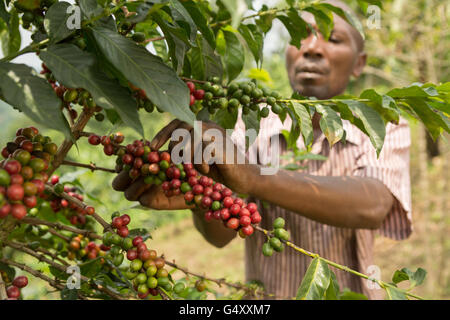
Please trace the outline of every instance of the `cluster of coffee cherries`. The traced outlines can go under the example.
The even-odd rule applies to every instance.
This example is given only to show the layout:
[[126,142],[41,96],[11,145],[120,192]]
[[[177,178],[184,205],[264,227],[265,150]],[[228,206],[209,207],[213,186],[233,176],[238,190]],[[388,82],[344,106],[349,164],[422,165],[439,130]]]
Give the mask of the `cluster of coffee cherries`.
[[42,62],[42,69],[41,74],[45,75],[46,79],[51,85],[57,96],[61,99],[63,107],[67,110],[69,115],[72,120],[76,120],[78,116],[78,112],[75,110],[74,105],[77,104],[86,108],[91,108],[95,111],[95,116],[94,116],[97,121],[103,121],[105,117],[102,112],[102,108],[96,105],[96,104],[89,92],[87,90],[80,88],[67,88],[61,84],[57,83],[55,78],[50,69]]
[[79,190],[75,187],[73,187],[59,183],[59,178],[57,175],[53,175],[50,180],[51,184],[54,186],[54,190],[55,194],[47,194],[43,197],[48,200],[51,208],[55,213],[62,212],[72,225],[77,226],[85,226],[87,221],[86,215],[93,215],[95,211],[94,207],[90,206],[82,207],[62,197],[58,196],[64,192],[70,196],[77,199],[82,202],[84,199],[83,195],[78,193]]
[[69,260],[74,260],[76,259],[82,261],[95,259],[100,256],[102,257],[106,255],[106,252],[110,250],[110,248],[104,245],[99,245],[92,241],[87,237],[82,236],[84,235],[79,234],[71,239],[68,248],[69,251],[67,256]]
[[[6,292],[7,292],[8,300],[16,300],[20,298],[21,290],[23,288],[27,286],[28,284],[28,278],[25,276],[18,276],[12,281],[11,285],[7,287]],[[4,277],[5,282],[7,282],[5,279]],[[3,277],[3,273],[2,271],[2,275]]]
[[[119,131],[118,133],[112,134],[109,136],[100,136],[93,134],[89,135],[88,142],[92,145],[103,145],[103,150],[105,154],[105,155],[110,156],[119,153],[124,154],[124,151],[119,151],[123,148],[119,145],[124,141],[124,137]],[[116,171],[118,171],[120,167],[116,167]],[[122,163],[117,162],[118,166]]]
[[165,112],[164,111],[158,107],[154,105],[150,99],[147,96],[144,90],[139,88],[135,86],[130,82],[129,81],[128,86],[131,91],[133,96],[136,100],[138,109],[144,109],[146,112],[151,113],[156,110],[161,113]]
[[281,241],[288,241],[290,237],[289,233],[285,228],[284,230],[285,224],[285,219],[279,217],[274,220],[273,225],[273,229],[271,233],[271,236],[266,243],[263,244],[262,251],[263,255],[268,257],[272,256],[274,251],[278,252],[282,252],[284,249],[284,243]]
[[[160,185],[167,198],[183,194],[187,205],[193,205],[206,210],[205,218],[208,222],[212,219],[222,220],[225,226],[238,231],[241,237],[245,237],[254,233],[254,226],[262,220],[255,203],[246,204],[241,198],[235,197],[230,189],[206,176],[201,176],[194,168],[192,164],[172,164],[170,153],[163,151],[152,151],[148,141],[136,140],[124,147],[115,145],[110,152],[104,154],[110,155],[114,154],[118,155],[116,171],[126,170],[129,174],[130,178],[135,179],[142,176],[146,184]],[[105,136],[92,135],[88,138],[90,143],[95,145],[103,141],[110,141],[110,138]]]
[[[103,234],[103,245],[111,248],[106,257],[116,266],[121,266],[124,260],[124,256],[123,252],[126,252],[126,257],[130,262],[129,266],[122,268],[123,275],[133,283],[133,287],[138,293],[139,298],[144,299],[150,295],[155,296],[159,295],[158,287],[162,287],[166,291],[172,291],[179,293],[184,290],[184,284],[180,282],[172,286],[168,271],[165,268],[165,263],[164,259],[158,256],[156,251],[148,248],[142,236],[130,237],[120,237],[117,233],[107,232]],[[113,224],[115,219],[122,219],[122,216],[117,216],[113,218]]]
[[57,145],[52,142],[50,137],[43,137],[35,127],[19,128],[16,133],[16,137],[13,142],[8,142],[6,147],[1,151],[2,155],[5,159],[0,162],[0,218],[4,218],[10,214],[17,219],[22,220],[26,215],[28,209],[34,208],[37,204],[37,197],[42,196],[45,188],[45,184],[48,180],[48,176],[47,171],[52,160],[57,151]]
[[[196,114],[206,107],[210,115],[214,115],[218,109],[228,109],[229,112],[234,112],[240,107],[242,107],[242,113],[246,115],[253,111],[258,111],[260,117],[265,119],[269,114],[269,105],[275,114],[280,114],[283,108],[277,103],[277,99],[280,99],[280,95],[276,91],[271,92],[266,88],[257,86],[256,81],[233,82],[227,87],[220,86],[220,78],[214,77],[208,81],[196,84],[192,81],[187,81],[186,83],[190,91],[190,109]],[[260,103],[266,103],[266,106],[260,108]]]
[[40,31],[45,33],[44,23],[44,19],[45,11],[52,5],[59,0],[43,0],[41,1],[14,1],[14,5],[15,9],[19,12],[23,12],[22,18],[22,25],[24,29],[29,29],[33,25]]

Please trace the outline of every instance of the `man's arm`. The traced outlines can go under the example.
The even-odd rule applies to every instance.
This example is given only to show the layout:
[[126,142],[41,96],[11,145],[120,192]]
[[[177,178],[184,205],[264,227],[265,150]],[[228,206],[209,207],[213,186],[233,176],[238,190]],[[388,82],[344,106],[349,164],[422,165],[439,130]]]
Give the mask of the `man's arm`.
[[254,178],[249,180],[249,188],[247,192],[258,199],[264,200],[322,223],[339,227],[375,229],[379,227],[392,206],[394,199],[387,187],[380,181],[372,178],[341,176],[315,176],[303,173],[281,170],[274,175],[259,175],[259,166],[253,165],[246,168],[252,172]]
[[194,224],[196,228],[203,236],[209,243],[217,247],[221,248],[228,244],[232,240],[236,237],[236,231],[224,227],[222,221],[216,220],[206,221],[204,217],[205,211],[195,208],[197,209],[192,209],[193,214],[193,218]]

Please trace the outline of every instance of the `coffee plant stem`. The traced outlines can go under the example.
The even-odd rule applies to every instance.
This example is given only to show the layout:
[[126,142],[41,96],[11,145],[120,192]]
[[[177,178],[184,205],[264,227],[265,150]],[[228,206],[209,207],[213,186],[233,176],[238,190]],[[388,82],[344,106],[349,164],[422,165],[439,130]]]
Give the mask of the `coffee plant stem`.
[[174,298],[166,291],[161,287],[159,287],[158,290],[163,300],[174,300]]
[[86,168],[90,169],[92,171],[98,170],[113,173],[119,173],[115,170],[102,167],[100,167],[96,166],[94,163],[86,164],[79,163],[66,160],[63,160],[61,164],[62,165],[72,166]]
[[[348,272],[365,279],[375,282],[384,289],[387,287],[395,288],[396,290],[400,290],[404,294],[420,300],[425,300],[421,297],[404,290],[402,290],[381,280],[374,279],[364,274],[354,270],[346,266],[344,266],[324,258],[319,255],[315,253],[310,252],[304,249],[297,246],[291,242],[280,239],[282,242],[296,251],[308,256],[312,258],[318,258],[320,259],[329,265],[341,270]],[[254,226],[255,230],[263,233],[267,236],[272,237],[271,232],[265,229],[258,226]]]
[[[342,99],[335,99],[315,100],[310,100],[304,99],[306,100],[298,99],[280,99],[276,101],[279,102],[287,103],[291,102],[295,102],[303,104],[314,104],[331,103],[335,104],[339,102],[341,102]],[[366,99],[359,99],[355,98],[354,101],[365,102],[370,102],[370,100]]]
[[49,42],[49,39],[46,39],[38,43],[32,44],[15,53],[9,55],[1,59],[0,58],[0,62],[5,62],[10,61],[17,57],[21,55],[35,51],[35,50],[40,48],[45,45]]
[[145,40],[143,43],[147,43],[146,44],[151,42],[156,41],[164,40],[166,38],[162,36],[157,36],[159,37],[150,38]]
[[76,234],[81,234],[86,237],[94,239],[102,239],[102,237],[93,231],[80,229],[62,224],[58,222],[51,222],[43,220],[36,218],[29,217],[25,217],[22,221],[24,223],[34,225],[45,225],[53,228],[57,230],[64,230],[69,231]]
[[[73,203],[79,207],[83,209],[86,209],[87,205],[83,202],[71,196],[64,192],[60,194],[56,193],[54,189],[51,185],[47,184],[46,183],[45,188],[45,189],[58,196],[65,199],[70,202]],[[101,217],[96,213],[92,214],[94,215],[91,215],[96,221],[100,223],[105,230],[111,231],[113,230],[110,224],[108,223]]]
[[[36,253],[32,250],[21,244],[10,241],[5,241],[4,244],[10,247],[23,252],[34,257],[40,261],[40,262],[44,262],[57,269],[63,272],[66,272],[66,267],[46,258],[46,257],[41,254]],[[86,282],[91,286],[118,300],[124,300],[124,298],[108,289],[108,288],[91,282],[90,279],[82,275],[79,277],[82,281]]]
[[54,260],[56,260],[62,264],[66,266],[69,266],[69,264],[64,260],[60,258],[55,254],[43,248],[38,248],[33,250],[40,252],[50,257]]
[[[43,280],[50,284],[53,287],[58,290],[64,290],[66,286],[64,286],[58,282],[48,277],[41,272],[33,269],[23,264],[4,258],[3,257],[0,261],[1,262],[8,265],[16,267],[20,269],[33,275],[34,276]],[[78,292],[78,297],[83,300],[88,300],[86,297]],[[0,299],[1,301],[1,296]]]
[[57,237],[58,237],[63,240],[67,242],[71,241],[70,240],[70,238],[65,236],[61,234],[55,230],[51,228],[49,228],[48,231],[50,233]]
[[49,176],[60,166],[64,159],[76,140],[81,136],[80,134],[94,113],[94,110],[91,108],[85,108],[80,115],[77,120],[77,121],[71,129],[72,135],[72,139],[65,139],[59,148],[52,163],[52,168],[48,171]]

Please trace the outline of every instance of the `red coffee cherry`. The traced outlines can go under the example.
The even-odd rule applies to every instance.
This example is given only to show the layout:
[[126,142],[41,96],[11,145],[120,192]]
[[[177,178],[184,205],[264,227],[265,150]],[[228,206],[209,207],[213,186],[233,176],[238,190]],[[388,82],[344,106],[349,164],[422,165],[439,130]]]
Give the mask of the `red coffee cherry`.
[[36,196],[32,195],[33,196],[25,196],[23,200],[24,205],[28,208],[34,208],[37,204],[37,200]]
[[203,186],[199,184],[195,185],[192,188],[193,193],[196,195],[202,194],[204,190]]
[[249,225],[251,224],[251,220],[250,216],[248,216],[244,215],[246,216],[241,216],[239,220],[240,225],[244,227]]
[[239,216],[241,217],[246,216],[250,217],[251,214],[250,213],[248,209],[246,208],[241,208],[239,212]]
[[24,183],[24,179],[22,175],[20,174],[14,174],[10,176],[10,184],[15,184],[22,185]]
[[169,191],[171,188],[170,183],[168,181],[164,181],[161,185],[162,190],[165,191]]
[[0,206],[0,218],[4,218],[10,213],[11,209],[11,205],[8,203],[4,204],[1,208]]
[[262,218],[258,211],[257,211],[251,215],[251,220],[253,224],[257,224],[261,222]]
[[215,191],[211,194],[211,198],[215,201],[220,201],[222,198],[222,196],[220,192],[216,191]]
[[99,136],[95,135],[90,135],[88,139],[88,142],[92,145],[96,145],[100,144],[101,140]]
[[138,253],[136,249],[131,249],[127,251],[127,259],[131,261],[135,260],[138,256]]
[[19,220],[21,220],[27,215],[27,211],[26,207],[22,204],[13,204],[11,208],[11,215],[15,218]]
[[230,217],[230,213],[228,209],[226,208],[224,208],[220,210],[220,215],[222,220],[228,220]]
[[122,227],[123,225],[123,220],[119,217],[115,217],[112,221],[112,225],[113,227],[118,229]]
[[123,238],[127,237],[129,234],[129,229],[125,226],[123,226],[118,229],[117,234],[118,234]]
[[217,220],[220,220],[221,219],[221,215],[220,210],[216,210],[218,211],[214,211],[213,214],[213,218]]
[[150,163],[149,169],[149,173],[153,174],[154,175],[158,174],[160,170],[160,168],[158,164],[156,163],[152,163],[151,165]]
[[136,147],[133,153],[135,157],[140,157],[144,155],[145,151],[145,150],[143,146],[139,146],[137,147]]
[[229,208],[234,204],[234,199],[229,196],[228,196],[223,199],[223,203],[224,207]]
[[217,192],[221,192],[224,188],[223,184],[219,183],[215,183],[213,186],[213,190]]
[[189,81],[186,83],[190,91],[190,93],[193,93],[195,90],[195,84],[193,82]]
[[123,155],[122,158],[122,162],[125,164],[130,164],[134,161],[134,157],[130,154],[126,153],[128,154]]
[[246,226],[242,228],[242,232],[247,236],[251,236],[249,235],[253,234],[254,230],[253,226],[249,225],[247,226]]
[[52,185],[56,185],[59,181],[59,176],[55,175],[54,174],[51,178],[51,180],[50,180]]
[[12,201],[19,201],[23,199],[24,195],[24,190],[22,185],[17,184],[13,184],[9,186],[6,193],[8,198]]
[[143,242],[143,240],[142,236],[137,236],[133,239],[132,244],[133,242],[133,246],[137,247],[139,244]]
[[238,204],[233,204],[230,208],[230,210],[229,208],[231,214],[233,215],[237,215],[240,212],[241,208]]
[[207,221],[211,221],[213,218],[213,212],[210,210],[209,210],[205,212],[205,220]]
[[209,185],[209,181],[208,177],[204,176],[201,176],[199,180],[199,182],[203,187],[207,187]]
[[9,160],[7,161],[6,161],[3,168],[11,175],[16,174],[20,172],[22,168],[21,163],[16,160]]
[[86,209],[85,208],[87,214],[89,215],[93,215],[95,212],[95,208],[91,206],[87,206]]
[[211,197],[212,193],[213,193],[213,189],[210,187],[204,187],[203,195],[206,196]]
[[9,157],[10,154],[6,147],[5,146],[2,150],[1,155],[2,153],[2,155],[5,159]]
[[33,148],[34,149],[32,141],[28,140],[23,140],[20,144],[20,148],[29,152],[29,153],[33,152]]
[[114,146],[110,144],[106,144],[108,145],[105,145],[103,150],[104,150],[105,155],[110,156],[114,154]]
[[202,200],[202,205],[204,208],[208,208],[210,207],[212,203],[212,199],[208,196],[204,196]]
[[144,250],[139,253],[139,259],[143,261],[145,261],[150,260],[151,256],[150,251],[148,250]]
[[109,145],[111,142],[111,140],[109,136],[102,136],[101,139],[101,144],[105,146],[105,145]]
[[186,163],[182,165],[184,166],[183,167],[185,171],[187,171],[193,169],[194,169],[194,167],[192,163]]
[[188,179],[188,182],[191,187],[193,187],[193,186],[198,184],[198,179],[196,177],[192,176],[191,175]]
[[148,154],[148,162],[151,163],[159,163],[160,160],[159,153],[155,151],[153,151]]
[[135,159],[133,163],[134,168],[139,169],[141,168],[144,163],[142,159],[143,158],[138,157],[136,158]]
[[200,100],[202,100],[204,97],[205,91],[201,89],[197,90],[196,89],[193,93],[193,94],[195,98],[195,99]]
[[178,179],[174,179],[170,182],[170,186],[174,189],[180,188],[181,186],[181,181]]
[[14,299],[18,299],[20,296],[20,289],[18,287],[14,286],[9,286],[7,290],[7,294],[8,298]]
[[240,198],[236,198],[234,201],[234,203],[240,205],[242,208],[244,205],[244,201]]
[[43,181],[41,180],[35,179],[30,181],[35,184],[37,186],[38,190],[37,194],[38,193],[39,194],[43,193],[45,189],[45,185]]
[[160,154],[160,158],[162,162],[164,160],[170,163],[171,157],[169,153],[167,152],[163,152]]
[[228,228],[233,229],[237,229],[239,226],[239,220],[236,218],[231,218],[227,221],[226,225]]
[[143,251],[148,250],[147,245],[143,242],[142,242],[137,245],[137,249],[138,253],[139,253]]
[[28,284],[28,280],[26,276],[19,276],[14,279],[12,284],[17,287],[19,288],[23,288],[27,286]]
[[190,101],[189,106],[192,106],[195,102],[195,97],[192,95],[190,95]]
[[186,171],[186,176],[189,177],[196,177],[198,173],[197,172],[195,169],[190,169]]
[[223,197],[230,197],[232,196],[232,192],[231,189],[227,188],[224,188],[222,192],[221,192]]
[[184,197],[185,201],[190,202],[194,199],[194,195],[192,191],[189,191],[185,193]]
[[248,203],[246,207],[247,207],[247,208],[251,214],[255,213],[257,211],[257,207],[256,203],[252,202],[250,203]]
[[121,216],[122,221],[122,225],[125,226],[126,226],[130,223],[131,219],[129,215],[125,214]]

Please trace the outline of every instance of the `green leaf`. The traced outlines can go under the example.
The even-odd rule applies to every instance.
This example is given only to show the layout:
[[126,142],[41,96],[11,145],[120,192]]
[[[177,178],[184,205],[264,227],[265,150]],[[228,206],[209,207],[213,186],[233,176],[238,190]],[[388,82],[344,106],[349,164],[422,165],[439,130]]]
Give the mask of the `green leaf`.
[[[7,25],[7,26],[9,25],[10,15],[7,11],[6,9],[4,0],[0,0],[0,19],[2,19]],[[0,30],[1,32],[1,28]]]
[[433,138],[436,139],[441,133],[442,128],[448,132],[450,132],[449,127],[445,121],[441,118],[439,114],[433,111],[428,103],[423,99],[419,99],[405,99],[409,106],[414,112],[420,118],[427,129]]
[[0,270],[5,272],[10,280],[14,280],[16,273],[15,269],[1,262],[0,263]]
[[303,137],[304,143],[306,147],[311,146],[313,139],[313,130],[311,116],[307,108],[303,105],[292,100],[289,106],[294,113],[300,126],[300,130]]
[[215,49],[215,39],[213,31],[208,27],[208,24],[206,19],[202,12],[201,12],[196,4],[196,3],[191,0],[187,1],[183,1],[182,4],[189,13],[201,33],[206,41],[207,41],[211,48]]
[[315,8],[323,10],[323,9],[327,9],[335,13],[345,20],[350,24],[359,32],[363,39],[365,39],[365,36],[362,24],[361,23],[356,16],[355,17],[352,13],[342,9],[342,8],[331,5],[333,4],[325,3],[321,3],[313,5]]
[[190,53],[191,71],[194,78],[200,80],[205,80],[211,77],[217,76],[220,77],[223,75],[223,67],[220,56],[216,54],[207,41],[200,35],[197,38],[197,47],[192,47]]
[[114,109],[125,123],[137,131],[139,134],[144,135],[143,128],[139,118],[136,104],[126,89],[122,87],[115,81],[110,79],[99,70],[95,68],[95,58],[92,54],[83,51],[71,44],[58,44],[50,46],[47,50],[41,52],[40,57],[52,71],[56,78],[69,88],[85,88],[90,92],[97,105],[107,109]]
[[189,90],[183,81],[179,79],[175,72],[170,68],[158,57],[152,54],[142,47],[137,45],[132,41],[116,33],[104,28],[92,28],[91,30],[102,52],[113,65],[134,85],[144,90],[153,103],[163,110],[171,113],[179,119],[192,124],[195,119],[194,115],[189,108]]
[[[294,46],[299,50],[301,45],[301,40],[308,36],[307,29],[307,25],[305,21],[299,16],[297,12],[293,11],[289,11],[290,16],[289,17],[282,15],[278,15],[277,17],[283,24],[287,30],[290,35],[291,39],[289,43]],[[294,24],[293,19],[298,23]],[[303,23],[300,22],[303,21]]]
[[256,25],[252,24],[247,25],[241,24],[238,29],[238,30],[245,40],[251,52],[254,57],[257,64],[262,63],[263,53],[263,34]]
[[369,136],[371,142],[377,152],[378,156],[383,146],[384,140],[386,133],[386,129],[385,124],[383,120],[379,114],[373,109],[368,106],[364,103],[359,101],[349,100],[343,100],[342,103],[345,103],[356,116],[362,121],[363,125]]
[[190,35],[190,42],[194,44],[197,33],[197,28],[196,24],[187,10],[181,3],[179,0],[170,0],[169,2],[171,6],[171,10],[173,19],[182,27],[187,31],[186,33]]
[[329,285],[325,293],[325,300],[340,300],[339,293],[339,285],[336,278],[335,274],[331,271],[330,272],[330,280]]
[[391,287],[386,286],[385,290],[386,292],[386,299],[391,300],[407,300],[407,298],[405,294],[401,291],[398,289]]
[[70,15],[67,12],[67,8],[71,6],[71,4],[67,2],[57,2],[49,8],[45,16],[44,23],[45,30],[46,30],[50,39],[50,43],[56,43],[68,37],[77,30],[70,30],[67,26],[67,20]]
[[407,268],[404,268],[400,270],[396,270],[393,276],[392,280],[395,284],[408,280],[410,281],[410,289],[411,289],[422,284],[425,278],[427,273],[425,269],[419,268],[414,272],[413,272]]
[[345,288],[339,295],[339,300],[368,300],[368,298],[364,295],[363,294],[350,291],[348,288]]
[[225,65],[228,77],[228,81],[230,82],[238,76],[241,72],[243,68],[245,59],[244,51],[242,46],[239,40],[233,31],[230,31],[230,28],[222,28],[222,30],[226,44],[224,57]]
[[92,278],[99,273],[103,266],[101,262],[101,258],[95,258],[97,259],[88,260],[88,261],[78,265],[80,268],[80,273],[85,276],[89,278]]
[[78,298],[78,290],[74,289],[71,289],[65,288],[60,292],[61,296],[61,299],[64,300],[77,300]]
[[214,115],[213,119],[212,120],[225,129],[234,129],[236,124],[238,115],[238,111],[236,110],[235,110],[231,112],[227,109],[219,109]]
[[325,105],[316,104],[315,106],[318,113],[320,113],[322,116],[320,120],[320,127],[329,142],[330,146],[332,146],[343,138],[344,134],[344,131],[341,118],[339,116],[334,110],[329,107]]
[[329,37],[333,29],[334,25],[333,20],[333,16],[332,11],[325,7],[308,7],[304,9],[304,10],[309,12],[313,14],[318,27],[321,33],[325,39],[329,39]]
[[253,129],[257,132],[256,133],[255,139],[249,141],[249,137],[245,136],[246,142],[246,149],[251,145],[252,145],[256,138],[259,133],[260,127],[260,119],[258,118],[258,114],[259,114],[257,110],[256,111],[250,110],[250,111],[247,115],[243,114],[242,115],[242,119],[245,125],[245,130]]
[[398,124],[400,114],[399,110],[395,101],[392,97],[385,95],[380,95],[374,89],[369,89],[362,92],[360,96],[361,99],[367,99],[374,103],[370,105],[378,111],[387,121],[393,121]]
[[79,3],[81,11],[84,15],[86,18],[90,19],[96,16],[98,16],[103,12],[103,8],[98,4],[96,0],[79,0]]
[[63,280],[67,280],[69,278],[70,274],[67,273],[62,271],[59,269],[52,266],[49,266],[50,273],[55,277],[58,279]]
[[439,95],[438,91],[433,87],[423,88],[420,83],[418,84],[413,84],[407,87],[401,88],[396,88],[388,92],[386,95],[390,96],[394,98],[407,98],[430,97],[434,97]]
[[4,63],[0,62],[0,88],[7,103],[22,112],[34,121],[49,128],[57,130],[63,133],[66,137],[70,137],[70,130],[67,122],[62,113],[60,108],[61,102],[45,79],[39,77],[33,69],[23,64]]
[[6,28],[0,28],[1,32],[0,33],[0,41],[2,45],[2,50],[4,55],[7,56],[18,52],[20,48],[21,44],[21,36],[19,28],[20,24],[20,20],[17,11],[13,8],[10,12],[10,16],[9,23],[3,22],[10,27]]
[[296,297],[297,300],[322,300],[330,282],[331,273],[328,266],[322,259],[318,258],[314,258],[307,270],[302,282],[298,290]]

